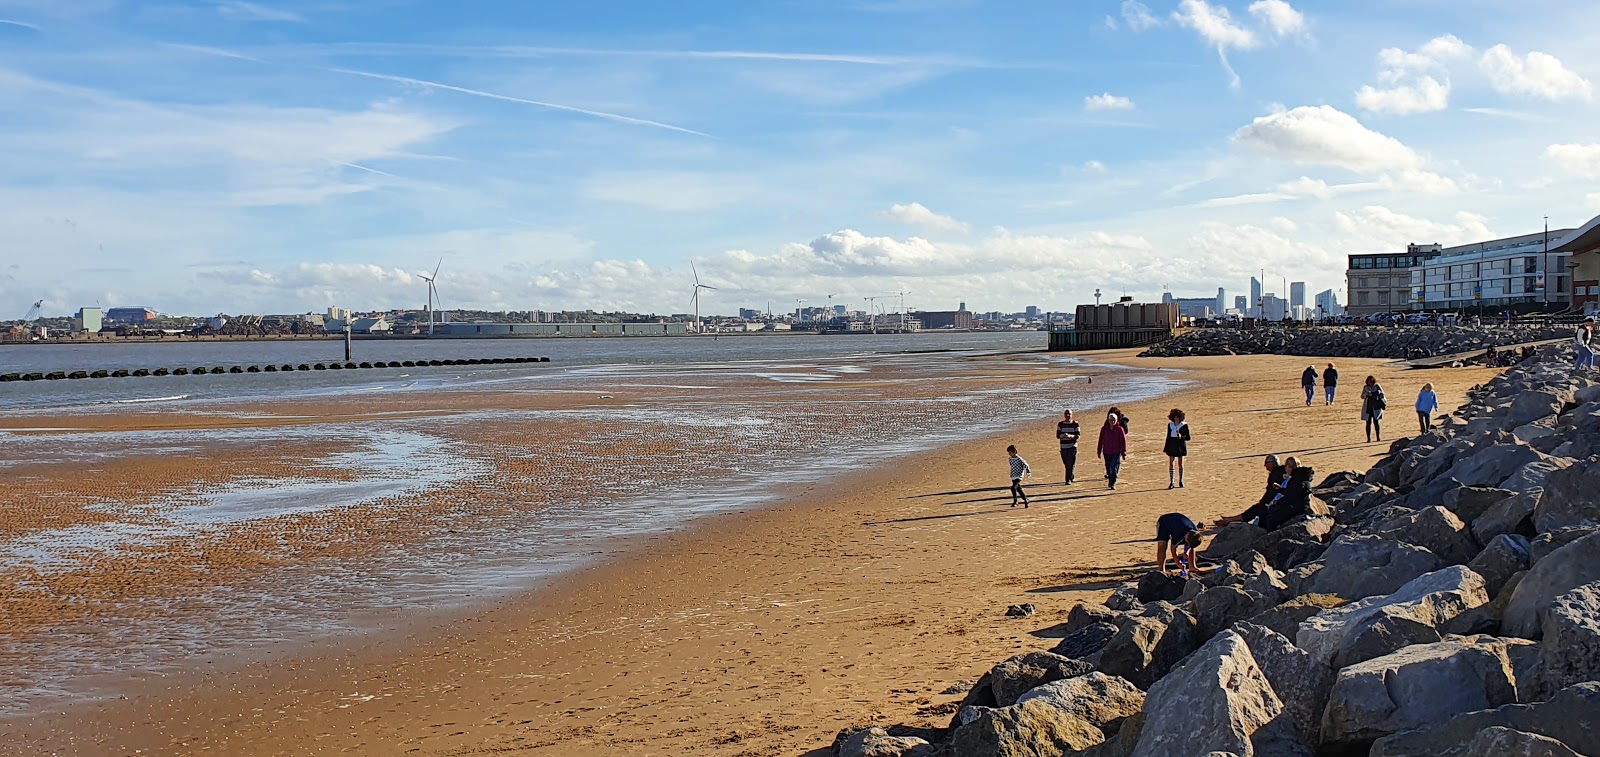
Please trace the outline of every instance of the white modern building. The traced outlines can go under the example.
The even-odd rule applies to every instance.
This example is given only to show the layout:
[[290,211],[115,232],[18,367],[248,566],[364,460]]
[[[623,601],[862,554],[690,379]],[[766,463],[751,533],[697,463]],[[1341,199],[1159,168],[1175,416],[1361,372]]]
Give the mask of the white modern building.
[[1475,307],[1500,308],[1523,306],[1564,307],[1572,302],[1571,278],[1566,267],[1572,253],[1554,250],[1574,229],[1552,229],[1547,233],[1541,232],[1440,249],[1438,254],[1410,268],[1412,310],[1455,310]]
[[1262,299],[1263,295],[1263,285],[1261,281],[1255,277],[1251,277],[1250,286],[1250,292],[1248,306],[1251,315],[1261,315],[1260,309],[1263,303]]

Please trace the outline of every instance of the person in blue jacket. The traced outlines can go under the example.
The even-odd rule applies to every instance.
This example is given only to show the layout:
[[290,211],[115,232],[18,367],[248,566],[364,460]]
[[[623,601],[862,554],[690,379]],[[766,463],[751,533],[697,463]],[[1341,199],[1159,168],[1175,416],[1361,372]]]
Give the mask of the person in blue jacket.
[[1426,434],[1431,431],[1431,415],[1439,409],[1439,403],[1431,383],[1425,383],[1419,393],[1415,407],[1418,416],[1421,433]]

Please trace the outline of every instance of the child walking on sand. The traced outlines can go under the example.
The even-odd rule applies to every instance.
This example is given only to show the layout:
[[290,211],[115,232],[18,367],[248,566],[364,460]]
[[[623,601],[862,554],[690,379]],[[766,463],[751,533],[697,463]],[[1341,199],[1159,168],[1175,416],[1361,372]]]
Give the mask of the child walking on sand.
[[1122,462],[1128,451],[1127,432],[1118,413],[1114,411],[1108,413],[1105,424],[1100,431],[1097,443],[1097,457],[1103,458],[1106,468],[1106,476],[1110,490],[1115,490]]
[[1187,454],[1187,444],[1191,439],[1190,430],[1185,420],[1185,414],[1181,409],[1173,408],[1169,414],[1169,422],[1163,451],[1169,458],[1169,489],[1183,488],[1184,459]]
[[1415,407],[1418,416],[1421,433],[1426,434],[1431,431],[1431,414],[1439,409],[1439,403],[1431,383],[1425,383],[1419,393]]
[[1032,477],[1030,465],[1019,455],[1015,445],[1008,445],[1007,450],[1009,458],[1009,468],[1011,480],[1010,490],[1013,500],[1010,507],[1015,507],[1020,499],[1026,509],[1030,504],[1021,484],[1023,477]]

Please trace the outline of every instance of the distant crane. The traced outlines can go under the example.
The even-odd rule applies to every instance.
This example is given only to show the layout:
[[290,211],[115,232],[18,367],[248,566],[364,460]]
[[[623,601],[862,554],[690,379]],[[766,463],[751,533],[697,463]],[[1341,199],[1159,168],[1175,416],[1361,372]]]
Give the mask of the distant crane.
[[694,308],[694,329],[697,333],[701,331],[700,316],[700,298],[702,290],[709,290],[714,291],[718,288],[708,285],[702,284],[698,278],[697,270],[691,260],[691,270],[694,277],[694,288],[691,300]]
[[432,276],[417,274],[417,276],[425,281],[427,285],[428,301],[428,334],[433,336],[435,319],[434,312],[434,304],[437,296],[436,287],[436,281],[440,268],[442,268],[442,259],[441,257]]
[[42,306],[44,301],[41,299],[34,303],[23,319],[24,324],[31,323],[39,319],[42,315]]

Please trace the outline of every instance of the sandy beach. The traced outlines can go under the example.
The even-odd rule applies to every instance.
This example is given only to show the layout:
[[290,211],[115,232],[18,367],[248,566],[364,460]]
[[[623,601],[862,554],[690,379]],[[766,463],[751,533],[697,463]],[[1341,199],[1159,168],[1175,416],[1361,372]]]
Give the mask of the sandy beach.
[[[550,585],[454,615],[421,617],[395,630],[322,642],[308,652],[263,647],[232,660],[195,659],[189,669],[124,679],[118,698],[0,722],[0,751],[8,754],[451,755],[757,755],[802,754],[828,746],[837,730],[885,722],[946,723],[960,694],[950,687],[973,678],[1012,649],[1048,648],[1052,642],[1029,633],[1057,623],[1073,605],[1150,566],[1155,517],[1176,510],[1202,520],[1239,512],[1260,494],[1264,453],[1295,454],[1323,474],[1368,466],[1389,444],[1364,443],[1355,397],[1362,376],[1376,374],[1390,392],[1387,440],[1416,430],[1410,402],[1421,382],[1432,381],[1446,410],[1494,372],[1479,368],[1405,374],[1379,361],[1341,361],[1341,400],[1332,407],[1305,407],[1297,378],[1305,358],[1245,357],[1144,360],[1124,351],[1096,357],[1135,368],[1178,368],[1189,385],[1168,397],[1124,405],[1132,419],[1132,452],[1117,492],[1106,490],[1091,440],[1105,407],[1077,407],[1088,434],[1076,486],[1062,486],[1051,416],[843,473],[832,480],[791,485],[777,506],[724,513],[672,534],[639,536],[623,542],[619,556],[565,575]],[[1186,488],[1168,492],[1160,443],[1166,410],[1184,407],[1194,431]],[[1004,445],[1015,442],[1035,469],[1029,509],[1007,507]],[[54,610],[36,607],[30,617],[7,605],[7,622],[49,626]],[[1039,615],[1021,621],[1004,617],[1008,604],[1035,603]],[[321,556],[357,555],[359,543],[329,543]],[[331,406],[301,408],[305,416],[355,410]],[[250,551],[248,540],[210,548]],[[277,475],[267,463],[250,475]]]

